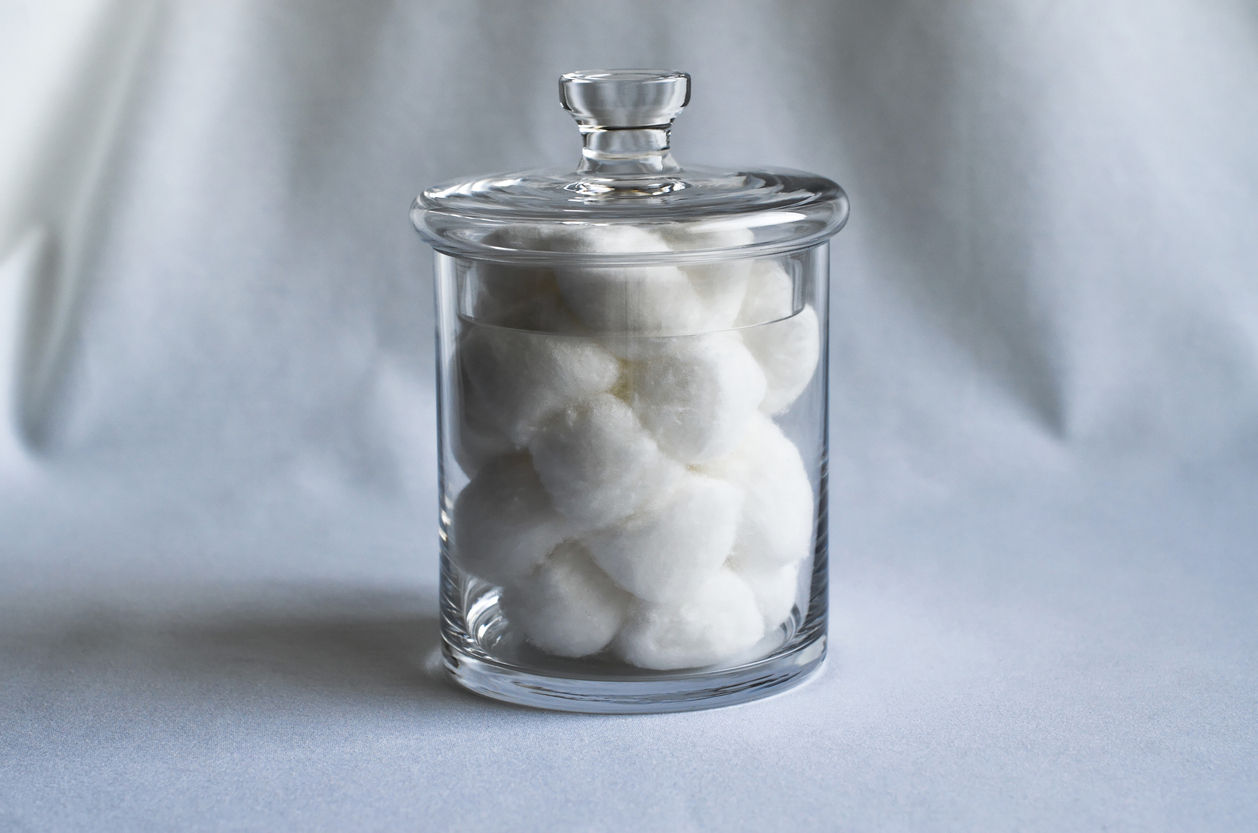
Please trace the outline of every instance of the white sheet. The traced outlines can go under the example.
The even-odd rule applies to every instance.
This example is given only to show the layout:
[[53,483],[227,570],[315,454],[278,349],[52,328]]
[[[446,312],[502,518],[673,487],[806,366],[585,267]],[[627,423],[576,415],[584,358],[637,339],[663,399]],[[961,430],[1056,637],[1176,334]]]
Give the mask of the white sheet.
[[[1258,13],[1243,0],[1084,3],[840,2],[314,2],[242,0],[6,0],[0,8],[0,574],[0,826],[9,829],[661,829],[1244,829],[1258,824],[1258,668]],[[833,589],[831,658],[815,682],[762,704],[706,713],[628,719],[553,715],[497,706],[451,689],[436,674],[435,436],[429,255],[408,224],[407,204],[424,185],[478,172],[575,163],[578,134],[556,99],[555,78],[570,68],[668,66],[693,73],[694,101],[678,121],[673,148],[682,162],[774,164],[821,171],[852,195],[852,220],[833,245],[831,470]]]

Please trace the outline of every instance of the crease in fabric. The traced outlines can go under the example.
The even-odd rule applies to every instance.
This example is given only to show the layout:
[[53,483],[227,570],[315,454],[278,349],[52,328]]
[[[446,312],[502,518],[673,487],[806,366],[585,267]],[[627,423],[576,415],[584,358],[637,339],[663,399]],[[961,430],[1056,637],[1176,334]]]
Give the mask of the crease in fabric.
[[137,72],[162,6],[160,0],[115,0],[69,10],[81,18],[64,22],[87,32],[70,43],[60,64],[33,55],[31,65],[15,71],[55,73],[62,77],[43,85],[54,100],[26,103],[41,110],[32,120],[36,135],[14,138],[6,164],[19,167],[1,172],[12,187],[0,206],[0,320],[0,387],[4,416],[3,459],[35,455],[47,448],[53,422],[58,419],[76,324],[90,266],[91,237],[97,220],[99,199],[124,128]]

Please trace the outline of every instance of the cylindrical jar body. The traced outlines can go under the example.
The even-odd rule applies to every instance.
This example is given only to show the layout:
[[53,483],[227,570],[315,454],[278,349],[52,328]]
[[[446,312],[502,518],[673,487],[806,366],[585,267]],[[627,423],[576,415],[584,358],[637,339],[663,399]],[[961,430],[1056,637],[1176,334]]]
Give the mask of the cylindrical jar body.
[[[446,664],[463,685],[491,696],[550,708],[632,712],[696,708],[754,698],[807,674],[824,656],[827,594],[826,543],[828,243],[767,256],[701,259],[509,261],[436,254],[440,459],[442,628]],[[684,224],[656,227],[604,225],[581,232],[599,240],[641,235],[686,252]]]

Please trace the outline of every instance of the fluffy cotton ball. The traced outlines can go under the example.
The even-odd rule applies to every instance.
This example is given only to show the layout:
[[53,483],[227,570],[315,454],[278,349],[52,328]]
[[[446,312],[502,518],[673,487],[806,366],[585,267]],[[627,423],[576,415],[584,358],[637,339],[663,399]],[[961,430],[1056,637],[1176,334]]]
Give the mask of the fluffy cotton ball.
[[[478,322],[506,326],[515,326],[506,320],[514,310],[540,298],[558,298],[558,288],[553,270],[548,267],[525,266],[498,262],[474,262],[468,276],[475,290],[472,312]],[[486,244],[500,248],[518,250],[537,249],[543,245],[545,227],[521,224],[494,230],[483,239]]]
[[735,566],[734,571],[745,581],[752,591],[765,624],[766,630],[773,630],[785,622],[789,617],[796,601],[800,568],[800,562],[769,570],[758,570]]
[[502,326],[516,326],[509,322],[518,309],[543,299],[558,299],[558,288],[553,271],[548,268],[535,268],[493,263],[476,263],[471,270],[471,276],[475,283],[475,295],[472,307],[472,316],[477,322]]
[[458,496],[453,510],[452,552],[457,563],[466,571],[493,583],[501,585],[517,582],[533,570],[560,543],[574,535],[570,525],[557,513],[525,454],[515,454],[496,459],[484,466]]
[[560,411],[537,430],[529,444],[536,469],[559,512],[586,530],[606,527],[634,513],[651,499],[668,495],[685,469],[664,454],[627,404],[610,394],[600,394],[589,401]]
[[794,288],[790,277],[779,263],[769,260],[760,260],[752,269],[744,302],[736,323],[747,328],[742,330],[744,343],[763,368],[767,381],[767,391],[760,408],[767,413],[780,414],[791,406],[811,380],[820,357],[820,334],[818,317],[810,305],[794,314]]
[[[705,305],[685,273],[674,265],[640,265],[596,266],[585,264],[560,264],[555,268],[559,289],[568,307],[595,332],[612,334],[671,335],[701,332],[707,327],[709,315]],[[621,226],[580,226],[561,229],[547,242],[551,250],[596,255],[665,252],[669,249],[658,235],[637,227]]]
[[[693,287],[708,309],[712,329],[730,327],[734,322],[743,302],[752,265],[751,259],[741,258],[710,263],[686,264],[681,266],[690,279]],[[714,222],[665,225],[660,234],[672,250],[689,251],[700,249],[731,249],[747,246],[754,242],[754,234],[750,229],[734,227],[722,227]]]
[[609,528],[587,536],[583,541],[595,561],[616,584],[644,600],[655,602],[676,601],[691,594],[724,563],[733,545],[739,518],[740,492],[735,487],[713,478],[687,473],[669,497],[645,511]]
[[717,334],[680,339],[673,350],[637,365],[629,372],[630,400],[642,421],[654,435],[664,451],[685,463],[707,460],[727,453],[736,446],[764,397],[766,386],[764,373],[736,334]]
[[502,431],[497,428],[481,398],[467,381],[466,376],[460,370],[457,397],[458,409],[452,424],[452,445],[455,458],[468,477],[472,477],[490,460],[511,452],[515,449],[515,445]]
[[465,331],[458,348],[461,369],[470,388],[485,410],[485,422],[493,425],[516,444],[523,446],[541,421],[557,410],[599,392],[608,390],[615,384],[620,372],[618,360],[592,340],[527,332],[494,327],[471,326]]
[[820,334],[818,317],[811,306],[806,306],[794,317],[743,331],[746,345],[760,363],[766,375],[768,387],[760,409],[769,414],[781,414],[788,410],[812,380],[820,355]]
[[683,268],[691,279],[692,287],[708,307],[711,329],[728,328],[734,324],[744,299],[751,266],[750,261],[744,259],[698,264],[687,264]]
[[811,552],[813,536],[814,498],[811,483],[797,448],[768,417],[758,413],[751,421],[746,437],[735,451],[700,467],[705,474],[723,479],[742,489],[744,495],[740,521],[730,564],[758,570],[770,570],[805,559]]
[[631,608],[629,619],[613,643],[613,650],[627,662],[643,668],[665,670],[709,665],[730,658],[754,646],[764,634],[764,623],[753,593],[746,583],[728,568],[720,568],[695,593],[679,603],[661,605],[639,602]]
[[542,251],[596,255],[658,253],[669,252],[670,248],[657,231],[639,226],[624,224],[569,224],[565,224],[531,227],[534,243],[529,247]]
[[508,620],[520,629],[532,644],[552,654],[567,657],[579,657],[595,653],[607,646],[623,624],[631,598],[602,573],[579,544],[567,543],[560,545],[538,568],[521,582],[508,586],[502,594],[500,604]]
[[624,333],[606,333],[598,335],[598,340],[609,352],[618,357],[630,361],[643,361],[662,356],[674,351],[681,342],[691,336],[648,336]]
[[748,246],[754,242],[754,233],[751,229],[731,224],[728,220],[685,223],[672,223],[658,227],[658,233],[672,251],[690,251],[702,249],[730,249]]
[[533,332],[566,335],[579,335],[587,333],[586,329],[564,304],[558,294],[542,294],[527,298],[499,310],[495,323],[503,327]]
[[545,251],[549,249],[547,241],[556,235],[555,225],[547,223],[518,223],[497,228],[482,238],[484,243],[499,249],[522,251]]

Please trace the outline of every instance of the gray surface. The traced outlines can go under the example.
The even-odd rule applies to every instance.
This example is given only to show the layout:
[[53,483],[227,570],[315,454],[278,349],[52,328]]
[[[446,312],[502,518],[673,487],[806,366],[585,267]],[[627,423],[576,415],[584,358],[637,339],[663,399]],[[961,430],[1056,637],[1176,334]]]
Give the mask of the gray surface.
[[[0,161],[0,346],[11,418],[0,433],[0,829],[1131,829],[1237,830],[1258,827],[1258,149],[1258,15],[1251,4],[1182,1],[1095,6],[1018,3],[684,3],[115,3],[68,54],[70,84],[50,88],[25,180]],[[568,68],[670,65],[695,75],[694,103],[680,119],[674,147],[682,161],[779,163],[832,174],[852,194],[853,220],[834,248],[832,466],[833,614],[830,660],[805,687],[758,704],[689,715],[605,719],[524,711],[463,695],[435,675],[435,473],[428,263],[404,214],[420,186],[458,175],[575,160],[575,129],[556,103],[555,77]],[[17,2],[0,19],[11,43],[36,6]]]

